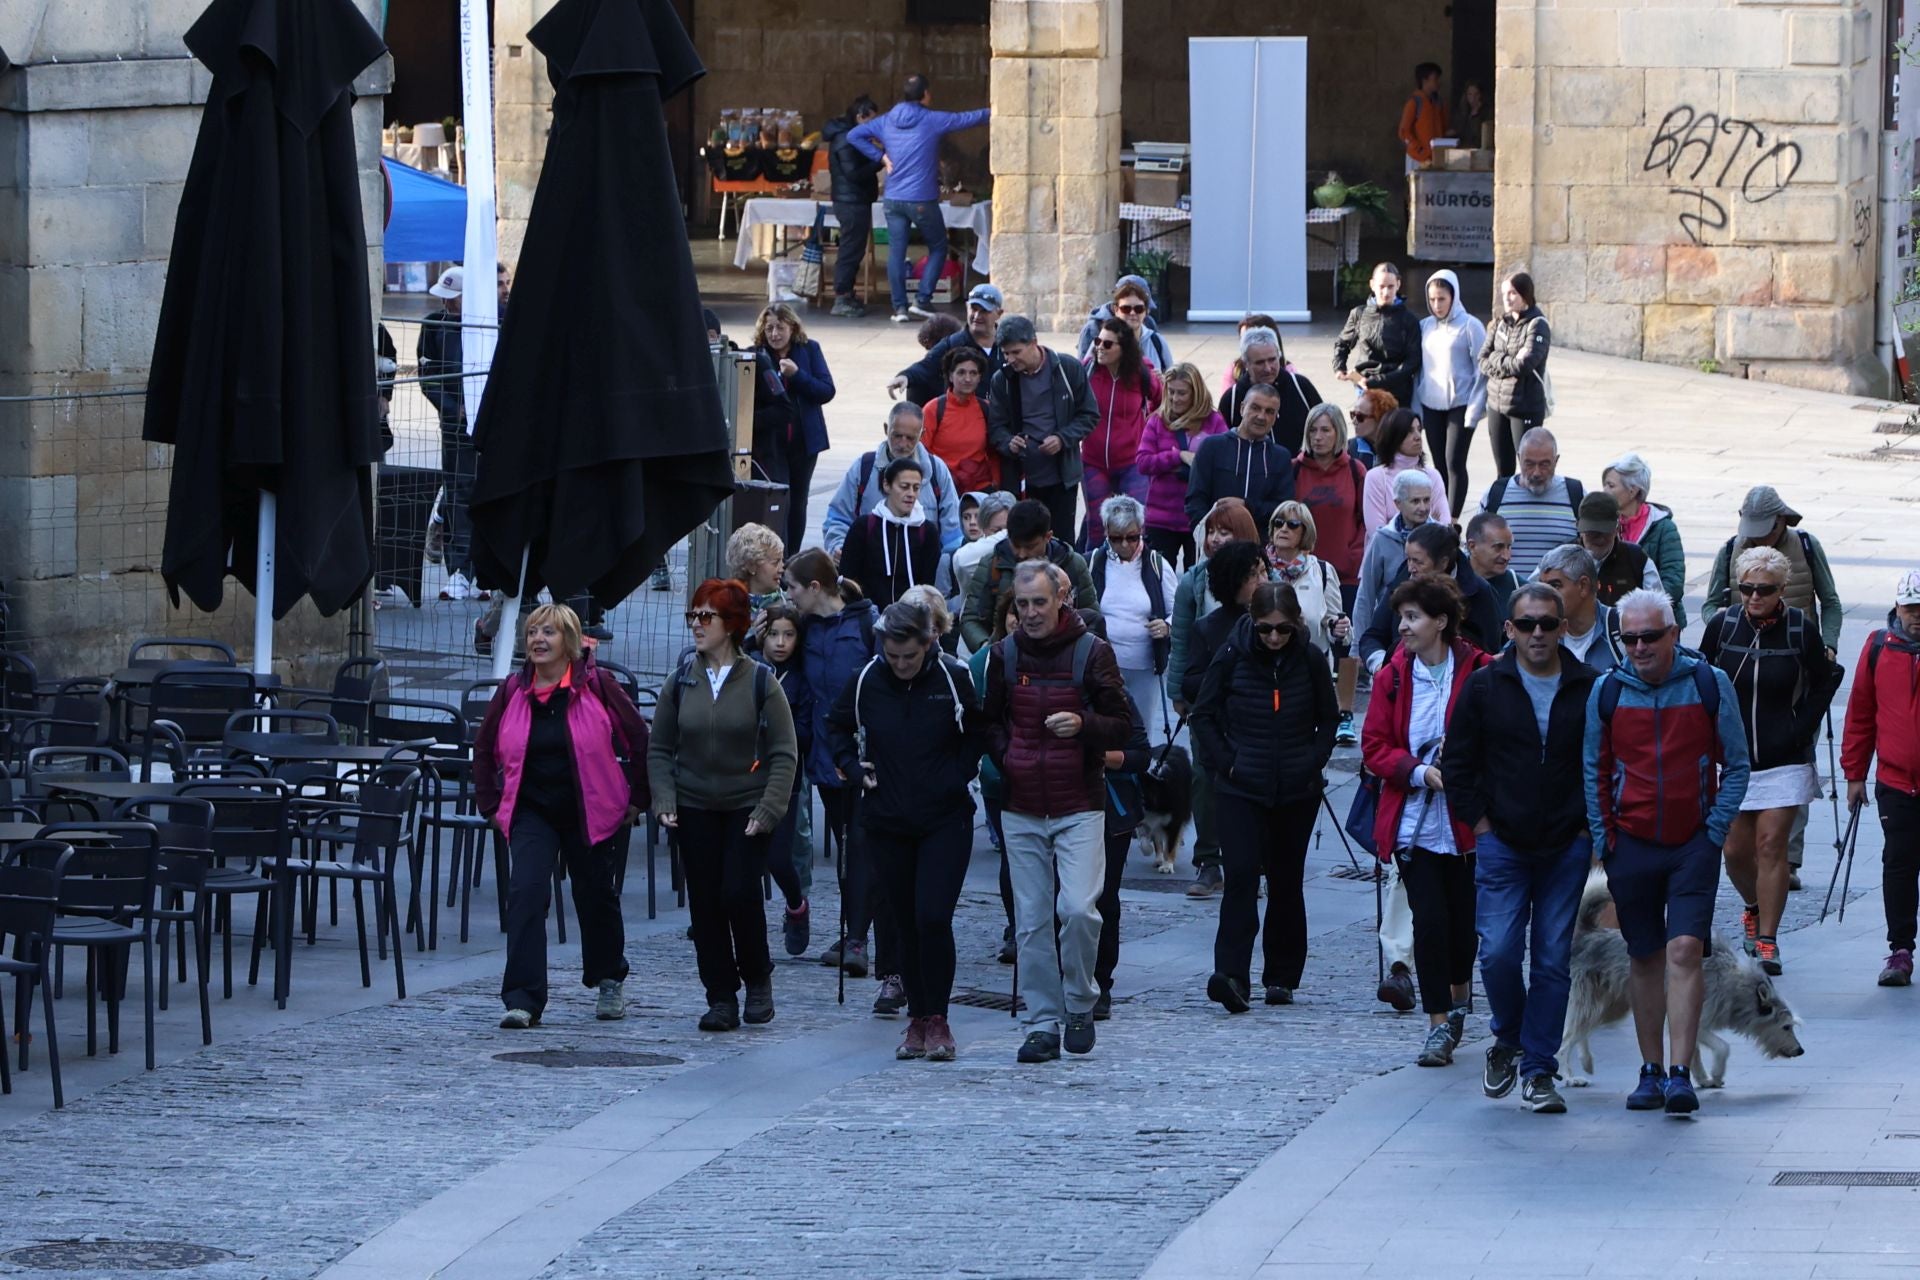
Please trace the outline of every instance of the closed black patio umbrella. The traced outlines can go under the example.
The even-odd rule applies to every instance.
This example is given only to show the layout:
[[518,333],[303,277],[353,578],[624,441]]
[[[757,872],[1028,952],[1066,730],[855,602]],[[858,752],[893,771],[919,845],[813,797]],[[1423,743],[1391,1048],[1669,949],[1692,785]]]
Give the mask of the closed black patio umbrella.
[[557,598],[589,588],[598,604],[610,606],[634,591],[673,545],[733,491],[730,450],[670,156],[662,103],[705,72],[668,0],[562,0],[528,35],[547,60],[556,95],[547,151],[475,432],[479,460],[470,503],[475,567],[481,580],[505,588],[519,582],[524,552],[531,582],[552,587]]
[[[367,245],[351,116],[351,80],[385,51],[382,40],[350,0],[214,0],[185,36],[188,49],[213,73],[212,85],[180,203],[150,373],[143,439],[175,446],[162,572],[176,604],[182,592],[204,611],[218,607],[228,573],[262,596],[255,570],[261,529],[272,531],[265,604],[278,619],[305,594],[327,615],[357,599],[373,570],[369,465],[379,459]],[[271,496],[278,520],[261,523],[262,494]]]

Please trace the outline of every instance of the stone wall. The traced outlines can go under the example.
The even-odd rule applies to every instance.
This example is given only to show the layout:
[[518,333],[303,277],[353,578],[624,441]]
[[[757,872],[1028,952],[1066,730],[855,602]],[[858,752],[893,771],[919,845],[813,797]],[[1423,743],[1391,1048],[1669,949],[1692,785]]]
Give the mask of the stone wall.
[[[213,634],[248,647],[253,601],[236,587],[213,615],[170,608],[158,574],[171,450],[140,441],[142,397],[93,394],[144,388],[178,204],[210,77],[186,52],[182,36],[204,8],[204,0],[11,0],[0,11],[0,94],[0,397],[81,397],[0,402],[0,577],[14,597],[12,627],[48,675],[116,670],[131,639],[144,633]],[[345,616],[323,621],[305,605],[276,628],[280,667],[303,680],[331,671],[348,646]],[[382,184],[376,161],[385,61],[356,86],[365,95],[356,110],[368,224],[368,298],[378,297]],[[361,0],[364,11],[377,20],[379,0]]]
[[1874,209],[1880,100],[1880,29],[1874,10],[1862,3],[1651,3],[1613,7],[1548,7],[1539,0],[1503,0],[1498,16],[1496,250],[1501,265],[1530,267],[1559,343],[1578,349],[1680,364],[1712,363],[1725,372],[1859,394],[1884,388],[1872,351],[1876,261]]
[[[1124,0],[1123,120],[1131,140],[1190,142],[1187,39],[1216,36],[1304,36],[1309,38],[1307,152],[1309,170],[1337,170],[1354,183],[1368,178],[1396,191],[1401,178],[1404,152],[1395,135],[1401,108],[1412,89],[1411,71],[1421,61],[1448,64],[1454,27],[1447,0],[1271,0],[1257,5],[1235,0]],[[1450,65],[1442,89],[1451,101],[1459,91]]]

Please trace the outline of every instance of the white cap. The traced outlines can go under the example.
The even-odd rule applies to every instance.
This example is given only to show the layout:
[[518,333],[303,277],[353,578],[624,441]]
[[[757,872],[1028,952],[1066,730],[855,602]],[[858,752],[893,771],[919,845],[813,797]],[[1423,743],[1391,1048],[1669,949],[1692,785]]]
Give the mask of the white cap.
[[453,265],[445,270],[428,292],[433,296],[445,299],[451,299],[461,296],[464,290],[464,276],[463,267]]
[[1920,605],[1920,570],[1911,570],[1902,575],[1896,587],[1895,601],[1896,605]]

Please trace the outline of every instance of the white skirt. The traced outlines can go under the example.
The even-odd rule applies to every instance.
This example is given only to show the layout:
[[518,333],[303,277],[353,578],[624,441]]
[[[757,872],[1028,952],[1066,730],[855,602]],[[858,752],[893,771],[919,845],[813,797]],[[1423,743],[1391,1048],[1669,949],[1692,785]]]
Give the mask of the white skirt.
[[1755,771],[1751,773],[1747,790],[1740,807],[1742,812],[1797,807],[1815,802],[1820,796],[1821,784],[1815,769],[1810,763]]

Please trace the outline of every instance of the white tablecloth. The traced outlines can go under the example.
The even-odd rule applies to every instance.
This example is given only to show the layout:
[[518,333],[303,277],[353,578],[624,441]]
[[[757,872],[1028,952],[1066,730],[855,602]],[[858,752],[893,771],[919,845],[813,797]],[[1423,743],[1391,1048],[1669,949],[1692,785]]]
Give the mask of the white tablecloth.
[[[751,229],[757,225],[768,225],[809,228],[813,225],[817,211],[824,210],[826,226],[837,228],[839,224],[830,204],[803,198],[756,197],[746,202],[741,216],[734,260],[735,267],[745,269],[753,255]],[[972,263],[973,270],[983,276],[990,276],[991,202],[959,206],[943,202],[940,207],[948,230],[960,229],[971,231],[977,239]],[[883,205],[877,202],[873,207],[873,223],[876,228],[885,228],[886,220]]]
[[[1352,206],[1330,209],[1314,208],[1307,211],[1304,220],[1307,225],[1308,270],[1334,270],[1359,259],[1360,211]],[[1138,244],[1169,251],[1176,263],[1190,263],[1190,234],[1184,225],[1191,221],[1191,211],[1182,208],[1124,203],[1120,206],[1121,221],[1151,224],[1151,229],[1135,237]]]

